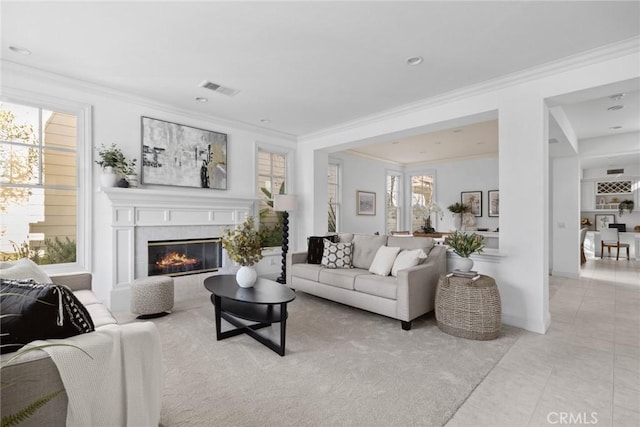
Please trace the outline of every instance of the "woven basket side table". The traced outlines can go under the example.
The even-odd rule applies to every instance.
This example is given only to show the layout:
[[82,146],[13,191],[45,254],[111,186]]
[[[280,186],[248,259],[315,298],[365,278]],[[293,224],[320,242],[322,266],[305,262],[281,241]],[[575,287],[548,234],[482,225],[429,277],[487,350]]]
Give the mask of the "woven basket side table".
[[500,334],[501,324],[501,302],[499,292],[494,279],[488,276],[483,275],[474,282],[469,278],[454,276],[448,278],[446,274],[442,274],[439,279],[435,300],[435,312],[438,327],[444,332],[454,336],[476,340],[489,340],[497,338]]

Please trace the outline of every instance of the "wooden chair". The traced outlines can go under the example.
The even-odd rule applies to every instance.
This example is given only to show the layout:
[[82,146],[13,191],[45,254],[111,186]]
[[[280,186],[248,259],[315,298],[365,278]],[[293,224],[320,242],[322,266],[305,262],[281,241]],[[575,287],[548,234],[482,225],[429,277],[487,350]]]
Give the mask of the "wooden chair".
[[614,228],[604,228],[600,230],[601,244],[601,259],[603,258],[604,250],[605,246],[608,250],[608,254],[611,258],[611,247],[617,248],[616,260],[619,260],[619,256],[620,248],[626,248],[627,257],[628,261],[630,259],[629,252],[630,245],[626,243],[620,243],[619,238],[619,233],[618,229]]
[[588,228],[582,228],[580,231],[580,252],[581,264],[587,263],[586,262],[586,258],[584,250],[584,242],[586,237],[586,233],[588,230]]

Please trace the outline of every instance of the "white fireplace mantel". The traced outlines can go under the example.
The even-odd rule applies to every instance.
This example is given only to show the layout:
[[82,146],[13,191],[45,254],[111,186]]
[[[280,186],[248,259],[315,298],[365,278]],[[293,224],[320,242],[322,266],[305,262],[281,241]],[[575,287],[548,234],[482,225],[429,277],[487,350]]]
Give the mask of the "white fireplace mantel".
[[151,226],[184,225],[234,225],[243,221],[246,216],[254,213],[255,204],[259,199],[252,197],[221,197],[212,190],[191,190],[173,191],[150,189],[128,188],[114,188],[102,189],[111,202],[113,217],[112,226]]
[[235,226],[243,222],[246,217],[256,214],[258,198],[252,197],[235,197],[221,196],[216,190],[181,189],[180,191],[136,188],[104,188],[100,190],[109,198],[112,212],[113,260],[114,260],[113,283],[111,294],[111,307],[116,310],[128,307],[130,291],[130,284],[136,277],[146,277],[146,269],[141,267],[147,264],[146,242],[142,241],[156,234],[164,239],[172,232],[179,238],[192,238],[201,231],[212,237],[220,236],[225,228]]

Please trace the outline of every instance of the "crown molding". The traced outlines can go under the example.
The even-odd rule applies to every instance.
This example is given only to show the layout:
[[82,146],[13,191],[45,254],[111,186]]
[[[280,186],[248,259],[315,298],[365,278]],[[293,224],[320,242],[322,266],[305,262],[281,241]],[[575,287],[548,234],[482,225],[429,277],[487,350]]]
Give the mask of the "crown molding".
[[352,155],[370,160],[378,161],[392,165],[398,166],[404,169],[413,169],[457,162],[498,157],[498,152],[464,156],[448,157],[446,158],[426,161],[407,163],[396,162],[372,155],[356,151],[353,149],[349,149],[344,151],[344,152]]
[[519,84],[598,63],[632,54],[640,54],[640,37],[634,37],[619,42],[596,48],[523,70],[505,75],[479,83],[461,88],[394,108],[369,115],[315,132],[298,136],[298,142],[307,142],[364,126],[399,117],[426,109],[471,97],[481,95]]
[[344,152],[352,155],[370,160],[373,160],[385,163],[392,165],[403,167],[407,165],[406,164],[386,159],[376,156],[356,151],[353,149],[349,149],[344,151]]
[[[296,135],[264,128],[248,123],[224,118],[186,109],[176,107],[145,97],[126,92],[110,87],[41,69],[28,66],[4,59],[0,59],[2,69],[2,73],[9,71],[28,75],[40,79],[47,80],[55,84],[66,85],[75,89],[120,100],[148,108],[152,108],[170,114],[182,115],[209,122],[214,122],[218,125],[238,129],[276,138],[297,142]],[[7,89],[12,89],[3,85],[0,95]]]

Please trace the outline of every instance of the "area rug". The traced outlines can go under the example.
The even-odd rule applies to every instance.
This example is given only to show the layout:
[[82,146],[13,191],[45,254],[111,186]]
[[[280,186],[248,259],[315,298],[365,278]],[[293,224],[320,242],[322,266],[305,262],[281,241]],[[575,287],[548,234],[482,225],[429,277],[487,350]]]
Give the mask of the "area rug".
[[[504,355],[520,334],[518,328],[504,327],[501,337],[492,341],[472,341],[447,335],[438,329],[433,313],[414,321],[412,331],[403,331],[398,321],[298,292],[295,301],[290,303],[285,357],[281,357],[245,334],[216,342],[214,312],[210,297],[199,278],[187,277],[176,279],[176,306],[169,316],[153,320],[160,331],[166,372],[161,421],[162,426],[333,426],[337,425],[372,426],[444,425],[473,390]],[[277,337],[278,327],[260,330]]]

